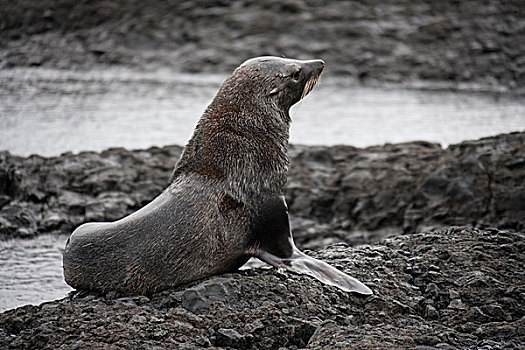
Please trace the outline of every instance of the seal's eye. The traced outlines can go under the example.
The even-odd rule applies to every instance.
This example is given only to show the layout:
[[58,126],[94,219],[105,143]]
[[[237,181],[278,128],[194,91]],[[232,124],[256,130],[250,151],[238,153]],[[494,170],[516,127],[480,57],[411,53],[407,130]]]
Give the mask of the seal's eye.
[[301,71],[301,69],[296,70],[292,75],[291,74],[292,79],[296,81],[299,80],[300,75]]

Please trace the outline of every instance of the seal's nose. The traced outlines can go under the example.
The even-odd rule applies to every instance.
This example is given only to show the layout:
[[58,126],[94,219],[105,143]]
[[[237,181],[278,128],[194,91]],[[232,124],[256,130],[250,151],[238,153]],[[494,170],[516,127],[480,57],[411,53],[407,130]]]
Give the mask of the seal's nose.
[[317,60],[311,60],[303,62],[305,66],[309,68],[308,70],[310,71],[312,75],[319,76],[323,70],[325,65],[324,61],[320,59],[315,59]]
[[320,60],[315,60],[313,61],[316,67],[318,68],[314,71],[316,71],[317,75],[321,74],[325,66],[325,62],[324,61],[319,59]]
[[322,72],[325,66],[325,62],[322,60],[318,60],[319,62],[320,67],[319,74]]

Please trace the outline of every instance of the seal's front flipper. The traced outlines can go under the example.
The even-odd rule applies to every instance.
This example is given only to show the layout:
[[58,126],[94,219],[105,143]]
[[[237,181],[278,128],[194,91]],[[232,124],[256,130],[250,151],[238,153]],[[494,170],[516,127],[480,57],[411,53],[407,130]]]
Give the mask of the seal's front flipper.
[[373,294],[371,290],[361,282],[324,262],[308,256],[300,251],[294,244],[290,229],[286,203],[283,197],[270,197],[258,208],[257,213],[252,222],[251,230],[252,238],[254,245],[248,252],[274,267],[286,269],[296,273],[309,275],[324,283],[334,286],[348,292],[355,292],[367,295]]
[[334,286],[348,292],[355,292],[367,295],[372,295],[372,290],[358,280],[324,262],[311,257],[303,253],[293,245],[293,253],[291,257],[285,258],[281,258],[270,253],[261,248],[256,252],[256,256],[260,259],[273,266],[279,268],[284,268],[293,272],[301,274],[305,274],[313,277],[326,284]]

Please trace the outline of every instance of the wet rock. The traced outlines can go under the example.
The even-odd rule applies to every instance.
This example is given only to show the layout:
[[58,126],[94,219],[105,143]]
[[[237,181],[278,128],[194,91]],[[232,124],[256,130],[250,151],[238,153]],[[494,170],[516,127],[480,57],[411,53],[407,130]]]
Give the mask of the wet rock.
[[[20,221],[21,210],[27,213],[30,223],[17,223],[16,228],[24,227],[32,235],[38,233],[70,233],[79,225],[88,221],[101,220],[105,221],[118,219],[143,206],[161,192],[167,183],[173,166],[182,148],[175,146],[170,146],[163,149],[154,148],[134,153],[121,149],[112,149],[100,153],[86,152],[75,155],[67,153],[59,157],[44,158],[36,156],[16,159],[6,152],[1,153],[0,168],[8,169],[13,175],[11,182],[14,189],[3,191],[8,198],[3,201],[11,204],[0,208],[0,231],[6,234],[0,234],[3,239],[17,235],[14,224]],[[12,207],[23,208],[14,210]]]
[[67,214],[61,213],[56,213],[51,211],[46,213],[43,218],[40,222],[40,226],[42,230],[49,232],[55,231],[68,226],[69,219]]

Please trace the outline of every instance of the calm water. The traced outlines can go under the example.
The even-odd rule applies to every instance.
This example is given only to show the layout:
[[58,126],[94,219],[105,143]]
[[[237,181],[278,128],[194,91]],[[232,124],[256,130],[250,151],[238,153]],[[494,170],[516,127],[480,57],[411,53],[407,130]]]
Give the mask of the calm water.
[[[124,70],[111,70],[84,72],[36,69],[17,69],[13,70],[0,70],[0,150],[6,149],[15,154],[26,155],[34,153],[50,156],[68,151],[101,150],[111,147],[142,148],[172,144],[185,144],[200,116],[215,94],[224,77],[209,75],[174,75],[169,72],[142,73]],[[361,147],[389,142],[424,140],[438,142],[444,145],[501,133],[525,130],[525,98],[479,93],[437,92],[395,89],[354,88],[336,81],[325,80],[302,102],[292,110],[291,142],[306,144],[348,144]],[[63,280],[61,265],[61,255],[67,236],[43,236],[32,240],[12,240],[0,242],[0,311],[30,303],[35,304],[65,296],[70,289]]]
[[[101,150],[111,147],[142,148],[172,144],[185,145],[198,119],[215,94],[224,77],[209,75],[177,75],[167,72],[143,73],[124,70],[113,70],[82,72],[36,69],[0,70],[0,149],[6,149],[17,155],[40,154],[50,156],[68,151]],[[307,98],[292,110],[291,142],[305,144],[348,144],[361,147],[379,144],[420,140],[439,142],[445,146],[465,140],[525,129],[525,98],[479,93],[437,92],[395,89],[356,88],[329,80],[321,82]]]
[[0,241],[0,312],[8,309],[27,304],[38,304],[42,302],[64,297],[72,289],[63,281],[62,266],[62,253],[68,236],[44,235],[31,240],[14,239],[6,241]]

